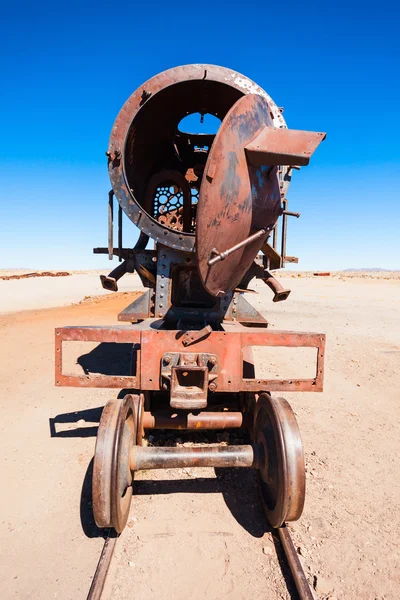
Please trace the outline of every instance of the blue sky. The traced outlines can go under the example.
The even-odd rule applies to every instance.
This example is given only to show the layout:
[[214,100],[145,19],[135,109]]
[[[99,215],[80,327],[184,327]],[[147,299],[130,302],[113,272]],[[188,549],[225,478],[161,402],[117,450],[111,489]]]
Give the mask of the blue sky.
[[[139,85],[158,72],[183,63],[216,63],[244,73],[263,87],[284,110],[289,127],[327,132],[327,137],[314,156],[309,166],[294,174],[288,198],[290,209],[301,212],[301,219],[289,221],[288,254],[300,256],[299,269],[338,269],[352,267],[378,267],[400,269],[400,205],[399,201],[400,147],[399,6],[397,2],[286,2],[281,6],[264,2],[143,2],[135,8],[135,2],[21,2],[12,4],[0,2],[1,93],[0,98],[0,179],[1,209],[0,268],[69,269],[110,268],[107,258],[92,255],[92,247],[106,245],[106,210],[109,185],[105,154],[110,129],[122,104]],[[136,228],[126,220],[124,243],[133,244],[138,234]]]

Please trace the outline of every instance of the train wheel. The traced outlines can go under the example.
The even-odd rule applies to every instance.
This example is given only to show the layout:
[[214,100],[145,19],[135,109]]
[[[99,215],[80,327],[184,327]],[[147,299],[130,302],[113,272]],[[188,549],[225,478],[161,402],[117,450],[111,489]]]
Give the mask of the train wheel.
[[144,406],[145,399],[144,398],[144,393],[139,394],[131,395],[134,403],[135,409],[135,413],[137,421],[137,435],[136,444],[140,446],[142,445],[142,441],[144,434],[143,422]]
[[128,395],[121,399],[113,400],[107,403],[102,413],[97,436],[94,460],[92,487],[93,510],[96,523],[99,527],[113,527],[118,533],[122,532],[128,519],[132,494],[132,487],[133,477],[130,467],[130,450],[136,444],[137,432],[137,414],[135,410],[134,396]]
[[303,452],[299,429],[292,409],[287,401],[283,398],[275,398],[266,393],[261,393],[258,399],[255,412],[254,441],[262,445],[264,452],[263,463],[259,471],[259,483],[263,506],[269,523],[275,528],[280,527],[287,521],[293,521],[299,519],[303,510],[305,498],[305,468]]

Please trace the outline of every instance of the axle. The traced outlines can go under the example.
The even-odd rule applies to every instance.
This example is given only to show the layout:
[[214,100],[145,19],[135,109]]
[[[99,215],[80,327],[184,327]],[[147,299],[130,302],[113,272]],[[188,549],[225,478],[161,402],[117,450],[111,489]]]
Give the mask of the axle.
[[143,417],[143,429],[150,429],[204,430],[236,428],[246,427],[249,420],[247,413],[238,412],[212,412],[182,413],[158,412],[154,414],[150,412],[144,412]]
[[207,446],[187,448],[183,447],[148,447],[134,446],[130,455],[130,468],[132,471],[167,468],[198,467],[246,467],[259,468],[263,460],[263,450],[261,445],[237,445],[235,446]]

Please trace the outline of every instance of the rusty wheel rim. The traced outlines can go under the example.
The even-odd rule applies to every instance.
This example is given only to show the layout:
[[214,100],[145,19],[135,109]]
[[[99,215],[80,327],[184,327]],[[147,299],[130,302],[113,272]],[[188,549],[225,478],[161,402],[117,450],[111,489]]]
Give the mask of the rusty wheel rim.
[[143,422],[144,404],[144,393],[136,394],[132,396],[135,408],[135,412],[137,423],[136,445],[142,446],[142,441],[144,434]]
[[263,464],[259,471],[259,482],[262,502],[265,513],[270,524],[274,527],[281,527],[285,521],[293,521],[299,519],[303,510],[305,498],[305,471],[304,458],[300,434],[295,416],[288,402],[283,398],[274,398],[264,392],[259,397],[256,408],[254,433],[255,439],[264,449],[264,459]]
[[130,469],[130,450],[136,442],[137,425],[136,420],[136,413],[132,396],[128,395],[123,399],[112,400],[106,404],[101,417],[98,430],[94,460],[92,486],[92,497],[94,518],[98,527],[113,527],[119,534],[125,526],[129,515],[130,504],[132,496],[132,482],[133,478]]
[[128,520],[132,495],[133,491],[132,485],[133,481],[133,475],[130,468],[130,456],[133,445],[136,444],[137,426],[137,420],[133,397],[127,394],[122,401],[117,419],[113,458],[113,466],[111,476],[111,511],[112,525],[118,533],[122,532]]
[[118,415],[120,400],[115,399],[108,402],[104,407],[99,424],[96,442],[93,470],[92,485],[92,502],[94,517],[96,523],[98,527],[111,527],[111,483],[112,461],[112,449],[114,444],[115,434],[115,429]]

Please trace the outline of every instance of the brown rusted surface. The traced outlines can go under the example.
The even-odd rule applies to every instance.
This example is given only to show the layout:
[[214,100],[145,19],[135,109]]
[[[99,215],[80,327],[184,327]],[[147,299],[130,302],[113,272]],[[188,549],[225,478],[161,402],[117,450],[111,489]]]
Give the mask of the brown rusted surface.
[[292,409],[287,401],[283,398],[275,398],[266,393],[259,395],[256,406],[254,430],[254,442],[262,446],[264,461],[259,470],[259,480],[263,506],[269,523],[274,527],[281,527],[285,521],[299,520],[303,510],[305,498],[305,466],[301,440],[298,426]]
[[144,429],[160,429],[183,430],[208,430],[237,428],[246,427],[250,416],[241,412],[198,412],[194,413],[176,412],[144,412],[143,419],[143,425]]
[[248,165],[244,148],[264,126],[273,126],[267,103],[261,96],[250,94],[237,101],[225,118],[216,136],[207,161],[200,191],[196,230],[196,249],[200,275],[204,286],[211,295],[220,296],[234,289],[239,283],[249,269],[256,254],[266,240],[267,230],[261,236],[228,256],[224,260],[210,266],[209,262],[216,250],[221,253],[242,242],[257,231],[270,227],[272,229],[280,213],[280,189],[276,167],[253,167]]
[[278,302],[286,300],[290,294],[290,289],[284,289],[281,283],[267,271],[264,271],[264,275],[263,280],[266,284],[274,293],[273,302]]
[[[193,349],[199,354],[210,354],[216,356],[219,367],[217,383],[212,391],[224,392],[296,391],[311,391],[320,392],[323,388],[323,369],[325,349],[325,334],[282,331],[271,331],[261,328],[246,328],[239,325],[224,323],[225,331],[213,331],[208,337],[193,344]],[[56,385],[84,387],[126,387],[145,390],[161,390],[161,361],[164,354],[185,352],[184,331],[176,330],[162,330],[147,328],[141,323],[137,328],[99,327],[74,327],[60,328],[56,330],[56,345],[55,349],[56,359]],[[62,371],[62,340],[109,342],[119,342],[139,344],[137,355],[137,376],[81,375],[64,375]],[[311,379],[286,379],[288,380],[243,378],[243,348],[250,346],[316,347],[317,351],[316,376]]]
[[[187,180],[179,171],[169,170],[162,170],[152,176],[147,186],[144,208],[159,223],[173,230],[190,233],[192,230],[193,217],[191,199],[191,189]],[[177,208],[177,195],[182,195],[181,205]]]
[[208,386],[208,368],[205,366],[183,364],[172,367],[170,391],[170,406],[177,409],[199,409],[207,406]]
[[212,327],[209,325],[204,326],[201,330],[195,331],[189,331],[185,333],[183,341],[183,345],[186,347],[190,345],[195,343],[201,339],[208,336],[212,331]]
[[[277,106],[264,90],[245,76],[230,69],[213,65],[193,64],[174,68],[157,75],[138,88],[128,99],[119,113],[112,129],[107,154],[109,161],[109,173],[113,189],[120,204],[127,215],[146,234],[172,248],[189,251],[194,247],[194,234],[186,231],[173,230],[166,224],[162,225],[154,218],[149,207],[145,206],[146,182],[163,167],[186,173],[188,169],[193,169],[197,176],[201,172],[198,168],[199,163],[203,166],[207,154],[197,149],[211,146],[214,136],[205,134],[192,134],[188,137],[178,130],[179,121],[189,113],[213,114],[222,120],[238,99],[248,94],[256,94],[267,103],[272,126],[286,127],[284,119]],[[289,176],[284,183],[286,190],[290,182]],[[200,181],[196,181],[195,186],[199,187]]]
[[[209,354],[189,352],[170,352],[163,355],[161,362],[161,389],[170,390],[170,406],[177,409],[193,410],[207,407],[208,390],[215,386],[218,375],[218,362],[217,357],[213,354]],[[186,334],[183,335],[182,342],[186,348]],[[203,334],[199,339],[204,338]]]
[[[86,341],[102,343],[116,342],[123,343],[130,343],[134,344],[140,342],[140,331],[125,328],[111,327],[83,327],[74,326],[70,327],[55,328],[55,382],[56,386],[78,387],[129,388],[137,389],[140,385],[140,378],[136,376],[118,376],[90,374],[76,375],[63,374],[62,363],[62,345],[63,341]],[[141,355],[138,352],[138,361]],[[141,373],[138,369],[137,373]]]
[[249,161],[253,166],[270,165],[283,165],[290,166],[295,164],[301,166],[305,166],[309,164],[311,156],[319,145],[326,137],[325,133],[278,128],[264,127],[251,142],[247,144],[245,149],[246,155]]
[[252,467],[257,468],[259,461],[259,455],[258,448],[254,448],[250,445],[235,446],[206,446],[186,448],[184,447],[140,447],[136,446],[132,448],[130,459],[130,464],[132,471],[169,468],[196,467]]
[[[220,366],[216,391],[231,392],[247,391],[256,392],[267,390],[272,391],[323,391],[323,365],[325,342],[325,334],[279,331],[270,331],[258,328],[247,328],[236,325],[229,326],[224,323],[225,332],[213,331],[206,340],[201,340],[192,348],[201,353],[211,353],[216,355]],[[270,379],[252,379],[243,377],[243,348],[247,346],[315,347],[318,351],[315,378],[307,379],[274,380]],[[160,366],[159,361],[164,353],[182,351],[182,332],[176,331],[163,331],[143,330],[141,341],[141,363],[143,367],[141,373],[141,387],[145,390],[159,389],[155,382],[159,381]]]
[[[296,258],[286,256],[287,217],[301,215],[289,211],[285,195],[291,179],[291,170],[305,164],[326,134],[287,130],[281,112],[269,96],[252,81],[234,71],[211,65],[184,65],[157,75],[136,90],[121,109],[114,124],[107,152],[111,188],[108,209],[109,235],[107,248],[96,248],[95,252],[119,257],[119,266],[101,279],[104,288],[117,292],[119,279],[127,272],[137,272],[147,292],[120,313],[117,320],[130,322],[124,327],[65,327],[55,330],[55,364],[56,386],[129,388],[137,393],[106,403],[99,425],[93,469],[93,507],[96,525],[122,531],[129,515],[134,470],[191,467],[252,467],[259,470],[261,494],[266,515],[272,527],[282,527],[285,521],[298,519],[303,509],[305,489],[304,457],[295,416],[286,400],[270,396],[269,391],[322,391],[325,335],[317,333],[266,330],[268,323],[242,296],[254,278],[260,278],[274,291],[274,302],[286,299],[290,293],[266,270],[283,266]],[[131,344],[130,375],[80,374],[63,373],[63,342]],[[256,378],[252,347],[316,348],[315,377],[305,379]],[[247,427],[253,443],[240,446],[142,447],[143,429],[205,430]],[[222,123],[217,133],[189,133],[181,119],[195,113],[217,117]],[[123,213],[142,231],[134,248],[123,247],[122,231]],[[118,201],[117,244],[114,248],[114,193]],[[293,552],[284,533],[280,534],[289,557]],[[301,580],[299,566],[293,558],[295,580]],[[145,250],[150,237],[155,241],[153,250]],[[111,360],[104,371],[115,373]],[[102,348],[94,350],[91,358],[101,355]],[[282,232],[279,237],[278,221],[281,216]]]
[[129,461],[132,446],[136,444],[137,418],[132,395],[128,395],[121,399],[116,399],[107,403],[101,417],[97,436],[93,467],[92,492],[93,511],[95,520],[98,527],[113,527],[119,533],[124,529],[128,517],[132,492],[132,476]]
[[142,445],[142,441],[144,433],[144,393],[134,394],[131,395],[134,405],[137,422],[136,442],[138,446]]
[[120,278],[127,272],[127,262],[123,261],[114,269],[107,276],[103,275],[100,275],[100,280],[103,288],[110,291],[116,292],[118,291],[118,287],[117,283]]
[[136,447],[137,437],[137,416],[132,395],[128,394],[123,399],[120,405],[115,431],[115,436],[112,457],[111,488],[111,517],[112,525],[117,532],[121,533],[125,527],[128,519],[133,491],[133,475],[130,468],[130,457],[133,447]]
[[[269,268],[274,270],[275,269],[279,269],[282,265],[281,261],[281,257],[274,247],[272,247],[269,243],[265,242],[261,249],[266,256],[269,260]],[[274,239],[276,239],[276,232],[277,226],[274,229]]]
[[102,528],[107,527],[111,527],[111,487],[112,457],[119,406],[117,406],[120,401],[116,400],[112,400],[106,404],[102,412],[97,434],[92,481],[92,497],[94,517],[97,525]]

